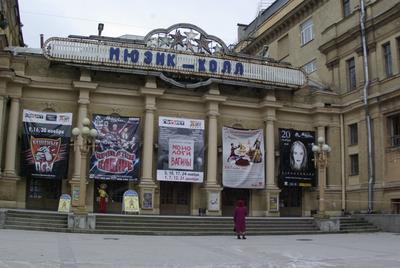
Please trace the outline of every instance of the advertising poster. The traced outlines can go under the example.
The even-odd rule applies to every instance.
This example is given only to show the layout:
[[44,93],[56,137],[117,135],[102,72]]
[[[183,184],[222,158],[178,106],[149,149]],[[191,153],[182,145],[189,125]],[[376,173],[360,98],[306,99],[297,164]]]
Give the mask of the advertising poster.
[[265,171],[264,164],[265,154],[264,150],[263,129],[257,129],[252,130],[248,129],[238,129],[226,127],[223,127],[223,159],[223,186],[233,188],[262,189],[265,185]]
[[70,212],[71,204],[71,196],[67,194],[62,194],[60,197],[58,209],[58,212],[63,212],[68,213]]
[[279,184],[283,186],[294,186],[309,187],[315,185],[315,177],[314,156],[312,151],[312,147],[315,142],[315,133],[311,131],[303,131],[291,129],[279,129],[280,145],[280,169]]
[[124,192],[123,197],[123,211],[125,212],[134,213],[138,213],[139,211],[139,204],[138,195],[136,191],[132,190],[128,190]]
[[93,179],[132,181],[138,181],[139,171],[139,156],[140,130],[139,132],[140,119],[133,117],[124,117],[120,116],[93,114],[93,126],[98,132],[95,149],[91,156],[90,164],[89,177]]
[[157,168],[157,180],[162,181],[192,182],[199,183],[203,183],[204,171],[204,120],[167,117],[159,116],[159,123],[158,155]]
[[68,164],[69,144],[71,135],[72,113],[35,112],[37,111],[23,110],[23,126],[22,149],[22,165],[23,174],[28,177],[50,179],[62,179],[67,177]]

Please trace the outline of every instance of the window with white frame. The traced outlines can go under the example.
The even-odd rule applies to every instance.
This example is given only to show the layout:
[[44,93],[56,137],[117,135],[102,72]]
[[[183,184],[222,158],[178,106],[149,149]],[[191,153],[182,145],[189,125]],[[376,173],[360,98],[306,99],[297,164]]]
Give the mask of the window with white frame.
[[389,145],[392,147],[400,147],[400,113],[398,114],[387,117],[388,121],[387,120],[388,127]]
[[300,25],[301,39],[301,45],[304,45],[314,39],[313,24],[313,23],[312,19],[309,19]]
[[307,63],[303,66],[303,70],[308,74],[309,74],[316,71],[317,68],[316,63],[316,59],[313,60]]

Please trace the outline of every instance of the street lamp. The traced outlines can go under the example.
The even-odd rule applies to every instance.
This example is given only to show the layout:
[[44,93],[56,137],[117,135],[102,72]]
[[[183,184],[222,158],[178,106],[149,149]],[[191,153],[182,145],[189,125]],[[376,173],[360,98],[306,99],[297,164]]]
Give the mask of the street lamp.
[[314,153],[314,163],[316,168],[318,168],[318,173],[319,195],[319,207],[318,216],[324,218],[322,217],[326,217],[325,212],[325,205],[324,200],[325,192],[326,174],[326,170],[328,159],[328,154],[331,150],[331,148],[327,143],[326,145],[324,137],[318,137],[318,143],[317,145],[313,145],[312,150]]
[[78,149],[80,150],[81,164],[80,170],[79,197],[77,212],[82,214],[86,213],[85,201],[86,197],[86,186],[87,180],[86,182],[87,170],[87,155],[90,150],[94,150],[95,144],[95,140],[98,134],[96,129],[91,129],[90,127],[91,121],[87,118],[82,119],[82,128],[76,127],[72,129],[73,140],[74,144],[74,152]]

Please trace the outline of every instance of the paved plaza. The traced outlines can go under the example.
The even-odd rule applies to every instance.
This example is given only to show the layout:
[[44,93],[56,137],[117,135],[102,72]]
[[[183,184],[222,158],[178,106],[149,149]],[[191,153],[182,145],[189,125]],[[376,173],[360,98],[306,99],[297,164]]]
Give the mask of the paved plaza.
[[374,267],[396,268],[400,267],[400,235],[391,233],[343,234],[312,235],[270,236],[251,236],[246,240],[238,240],[233,236],[141,236],[57,233],[0,229],[0,267],[22,268],[23,267],[147,267],[185,268],[190,267],[224,268],[283,267],[347,267]]

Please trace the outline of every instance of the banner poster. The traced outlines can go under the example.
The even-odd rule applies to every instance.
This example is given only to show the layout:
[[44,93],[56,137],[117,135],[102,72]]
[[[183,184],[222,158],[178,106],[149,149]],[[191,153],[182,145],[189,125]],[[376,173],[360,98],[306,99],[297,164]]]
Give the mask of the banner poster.
[[124,117],[117,115],[107,115],[93,114],[93,126],[98,132],[95,149],[91,156],[89,174],[89,178],[94,179],[129,181],[139,181],[139,155],[140,133],[139,128],[140,122],[140,118],[132,117]]
[[36,178],[53,179],[61,179],[67,177],[68,164],[69,144],[71,135],[72,113],[39,112],[27,110],[23,110],[23,126],[22,149],[22,175]]
[[159,123],[158,155],[157,168],[157,180],[162,181],[192,182],[197,183],[202,183],[204,175],[204,129],[205,124],[203,120],[167,117],[159,116]]
[[283,186],[294,186],[309,187],[315,185],[315,177],[314,156],[312,151],[312,147],[315,142],[315,132],[309,131],[303,131],[291,129],[279,129],[280,145],[280,171],[279,184]]
[[263,133],[263,129],[256,129],[252,130],[248,129],[240,129],[225,127],[223,127],[222,135],[223,135],[223,186],[233,188],[262,189],[265,185],[265,177],[264,158],[265,160]]

